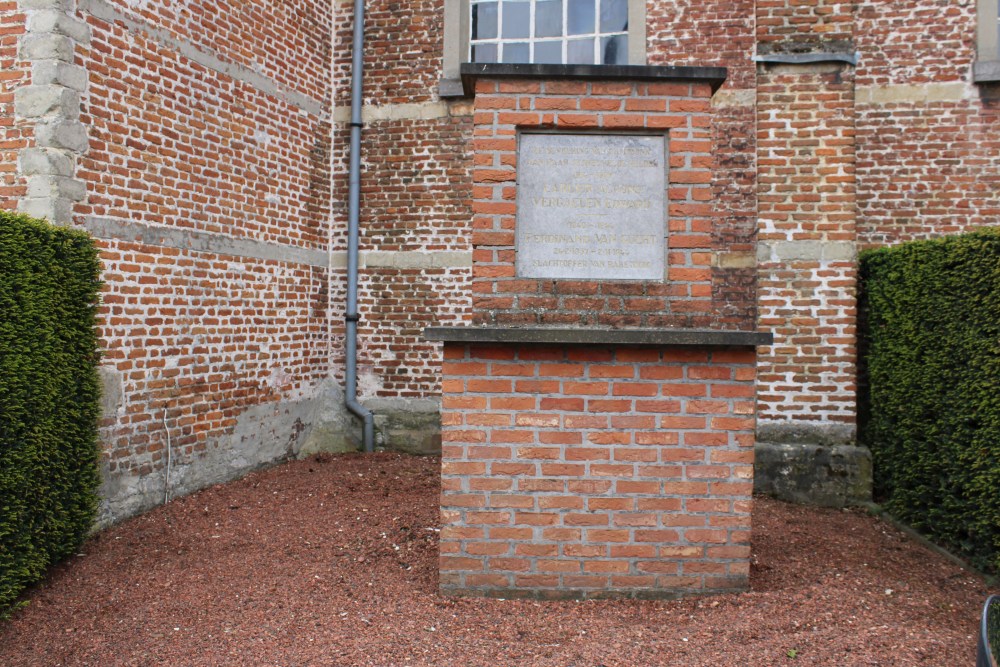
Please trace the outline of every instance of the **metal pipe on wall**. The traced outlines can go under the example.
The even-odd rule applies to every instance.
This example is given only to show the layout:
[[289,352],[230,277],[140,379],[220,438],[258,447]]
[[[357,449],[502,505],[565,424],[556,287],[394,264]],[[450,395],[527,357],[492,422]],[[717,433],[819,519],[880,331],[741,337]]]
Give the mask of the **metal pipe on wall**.
[[372,452],[374,448],[374,414],[357,400],[357,327],[360,317],[358,311],[358,262],[359,255],[361,143],[362,115],[364,20],[364,0],[355,0],[352,46],[351,103],[349,158],[347,290],[345,322],[346,332],[345,404],[348,410],[363,421],[363,446],[365,452]]

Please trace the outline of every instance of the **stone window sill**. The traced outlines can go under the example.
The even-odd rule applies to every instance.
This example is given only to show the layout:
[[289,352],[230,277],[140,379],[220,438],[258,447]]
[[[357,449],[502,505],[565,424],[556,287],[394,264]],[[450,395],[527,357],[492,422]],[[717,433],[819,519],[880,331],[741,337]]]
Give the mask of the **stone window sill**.
[[542,344],[639,345],[715,347],[765,346],[773,344],[773,336],[770,332],[745,331],[670,329],[621,329],[522,327],[518,328],[498,327],[429,327],[424,330],[426,340],[465,343],[519,343]]
[[615,80],[686,80],[710,84],[713,92],[723,85],[727,76],[727,69],[723,67],[680,66],[614,65],[588,65],[465,63],[461,66],[461,79],[441,79],[439,85],[439,96],[443,98],[454,97],[470,97],[474,95],[476,78],[590,79]]
[[979,61],[975,62],[973,72],[973,81],[978,84],[989,83],[1000,83],[1000,60],[994,60],[990,61]]

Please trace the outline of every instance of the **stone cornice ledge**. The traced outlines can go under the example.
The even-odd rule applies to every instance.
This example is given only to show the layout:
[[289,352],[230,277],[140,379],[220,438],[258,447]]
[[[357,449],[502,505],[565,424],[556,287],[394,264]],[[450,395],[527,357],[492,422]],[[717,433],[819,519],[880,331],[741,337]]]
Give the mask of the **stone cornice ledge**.
[[784,64],[803,65],[820,63],[841,62],[857,66],[859,59],[858,53],[833,52],[810,52],[808,53],[774,53],[753,56],[754,62],[768,64]]
[[429,327],[424,330],[426,340],[463,343],[508,343],[616,345],[642,345],[704,347],[747,347],[772,345],[774,336],[769,332],[725,330],[571,328],[537,327],[455,327]]
[[644,80],[665,80],[710,83],[713,93],[726,81],[727,67],[679,66],[611,65],[517,64],[513,63],[463,63],[460,67],[461,78],[465,94],[470,96],[474,95],[476,79],[509,79],[513,78],[552,79]]

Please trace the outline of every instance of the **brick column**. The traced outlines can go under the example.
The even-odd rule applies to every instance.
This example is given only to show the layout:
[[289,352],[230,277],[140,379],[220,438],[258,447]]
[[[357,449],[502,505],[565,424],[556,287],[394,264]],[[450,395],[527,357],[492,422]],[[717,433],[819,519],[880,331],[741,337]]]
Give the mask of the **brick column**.
[[[756,347],[771,340],[753,330],[754,273],[745,263],[745,239],[717,221],[730,214],[712,194],[717,174],[713,146],[711,98],[727,74],[720,68],[627,68],[479,65],[465,82],[475,89],[473,192],[472,327],[430,327],[427,337],[443,341],[441,590],[448,594],[541,597],[668,597],[747,587],[755,415]],[[656,260],[654,270],[629,279],[610,261],[595,260],[587,273],[524,270],[536,249],[518,231],[543,228],[554,258],[575,257],[580,263],[607,250],[626,251],[636,220],[613,196],[600,196],[603,176],[591,176],[581,165],[594,163],[594,156],[563,153],[549,166],[577,179],[546,184],[594,194],[524,206],[518,195],[538,186],[537,163],[524,134],[641,136],[666,148],[665,170],[635,178],[639,205],[663,207],[666,224],[642,242]],[[610,235],[579,223],[582,209],[600,209]],[[580,236],[567,236],[560,225],[575,225]]]
[[857,207],[856,182],[854,4],[845,0],[808,0],[800,3],[772,2],[757,4],[758,240],[758,323],[775,335],[775,345],[760,354],[757,489],[794,500],[836,505],[870,499],[870,458],[866,450],[856,447],[856,287]]
[[813,65],[763,65],[758,79],[758,187],[759,209],[758,250],[759,326],[775,334],[775,345],[760,356],[760,425],[763,437],[853,445],[856,412],[856,299],[855,160],[853,69],[842,62]]
[[753,471],[755,350],[751,347],[701,349],[661,346],[519,345],[446,343],[443,386],[441,590],[446,593],[512,597],[669,597],[719,590],[745,589],[748,585],[751,496]]

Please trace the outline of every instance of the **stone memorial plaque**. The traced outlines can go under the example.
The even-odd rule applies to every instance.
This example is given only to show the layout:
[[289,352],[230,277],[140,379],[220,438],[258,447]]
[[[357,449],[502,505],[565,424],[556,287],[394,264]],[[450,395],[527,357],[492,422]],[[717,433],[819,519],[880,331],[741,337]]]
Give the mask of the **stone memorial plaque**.
[[517,276],[531,278],[604,280],[663,280],[665,267],[665,191],[666,185],[665,136],[523,133],[520,138],[518,161],[517,219]]

